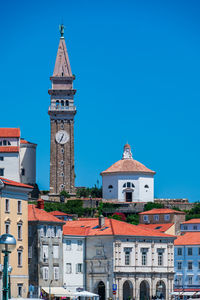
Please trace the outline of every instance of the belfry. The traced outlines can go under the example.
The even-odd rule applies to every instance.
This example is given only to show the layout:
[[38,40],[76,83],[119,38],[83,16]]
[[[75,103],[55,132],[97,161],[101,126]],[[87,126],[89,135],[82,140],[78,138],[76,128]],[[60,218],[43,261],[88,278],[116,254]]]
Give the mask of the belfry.
[[50,158],[50,191],[49,196],[55,201],[59,201],[60,197],[60,193],[64,190],[72,196],[75,192],[75,184],[74,161],[74,117],[76,113],[76,108],[74,105],[74,96],[76,92],[73,88],[73,82],[75,78],[72,74],[68,55],[64,37],[64,26],[60,25],[60,32],[61,35],[58,48],[56,60],[53,74],[50,78],[52,84],[52,88],[48,92],[51,97],[51,102],[48,111],[50,118],[51,127]]

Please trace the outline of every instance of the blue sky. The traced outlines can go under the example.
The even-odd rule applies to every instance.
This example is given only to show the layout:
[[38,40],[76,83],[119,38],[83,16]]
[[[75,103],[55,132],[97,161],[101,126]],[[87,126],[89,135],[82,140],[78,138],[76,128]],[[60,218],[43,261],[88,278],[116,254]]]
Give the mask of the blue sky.
[[0,100],[1,114],[0,127],[20,127],[23,137],[38,144],[37,153],[37,181],[41,189],[49,189],[50,126],[49,117],[47,113],[50,100],[48,93],[50,86],[49,77],[52,75],[59,41],[58,25],[63,20],[66,27],[65,38],[71,63],[72,71],[76,76],[74,87],[78,90],[74,101],[78,111],[75,120],[75,169],[77,186],[91,186],[101,179],[99,173],[121,158],[123,146],[127,141],[131,145],[134,158],[156,171],[155,182],[155,197],[176,198],[183,197],[193,201],[200,200],[199,176],[200,164],[199,156],[200,150],[199,128],[200,92],[200,1],[158,1],[154,0],[126,1],[113,0],[103,1],[49,1],[17,1],[1,2],[0,21],[1,44],[0,51],[1,64],[0,81],[1,93]]

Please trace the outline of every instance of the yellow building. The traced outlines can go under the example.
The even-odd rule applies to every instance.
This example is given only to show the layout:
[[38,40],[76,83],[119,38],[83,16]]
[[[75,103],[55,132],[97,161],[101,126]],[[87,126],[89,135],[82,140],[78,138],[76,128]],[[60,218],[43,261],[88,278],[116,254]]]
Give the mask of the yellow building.
[[[0,235],[8,233],[14,236],[16,240],[16,247],[14,251],[9,255],[9,265],[13,268],[10,274],[11,292],[11,297],[27,297],[29,289],[28,286],[28,222],[28,193],[32,190],[31,186],[20,183],[13,181],[0,177]],[[1,280],[2,278],[3,264],[3,254],[0,254],[0,262]],[[1,284],[0,289],[2,291],[2,279],[0,284]]]

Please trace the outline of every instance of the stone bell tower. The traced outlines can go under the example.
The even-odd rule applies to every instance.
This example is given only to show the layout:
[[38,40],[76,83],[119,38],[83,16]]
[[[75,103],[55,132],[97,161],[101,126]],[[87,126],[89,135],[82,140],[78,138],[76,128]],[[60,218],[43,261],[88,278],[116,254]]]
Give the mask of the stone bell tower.
[[52,84],[52,88],[48,92],[51,97],[51,103],[48,110],[48,113],[50,117],[51,128],[50,161],[50,193],[49,195],[52,200],[59,201],[60,192],[64,190],[72,195],[75,194],[74,154],[74,117],[76,113],[76,108],[74,105],[74,96],[76,92],[73,88],[73,82],[75,78],[72,74],[68,55],[64,37],[64,26],[60,25],[60,32],[61,35],[58,48],[56,60],[53,74],[50,78]]

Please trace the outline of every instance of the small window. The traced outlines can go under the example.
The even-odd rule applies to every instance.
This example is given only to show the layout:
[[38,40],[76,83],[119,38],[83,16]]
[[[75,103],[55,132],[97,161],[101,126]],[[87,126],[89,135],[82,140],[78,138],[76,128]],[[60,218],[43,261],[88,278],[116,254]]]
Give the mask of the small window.
[[21,170],[21,175],[24,176],[25,176],[25,169],[23,167]]
[[59,280],[59,267],[54,267],[54,280]]
[[126,183],[125,184],[124,182],[123,187],[126,188]]
[[22,205],[21,200],[18,200],[17,213],[20,214],[22,213]]
[[0,176],[4,176],[4,168],[0,168]]
[[43,267],[43,278],[44,280],[48,280],[49,278],[49,268],[47,267]]
[[8,234],[10,233],[10,224],[6,222],[5,225],[5,233]]
[[0,140],[0,146],[2,146],[2,140]]
[[182,248],[178,248],[177,251],[177,255],[182,256]]
[[164,219],[165,221],[169,221],[170,220],[170,216],[171,215],[168,214],[164,215]]
[[193,268],[193,264],[190,260],[188,263],[188,270],[192,270]]
[[64,177],[64,173],[62,171],[61,176],[62,177]]
[[22,240],[22,225],[20,224],[17,225],[18,229],[18,240]]
[[76,266],[76,272],[78,273],[82,273],[83,271],[83,264],[82,263],[78,263]]
[[200,255],[200,246],[198,249],[198,255]]
[[82,240],[78,240],[77,245],[77,250],[80,251],[82,250],[82,246],[83,244]]
[[147,265],[147,252],[145,251],[146,252],[142,252],[142,263],[143,267],[145,265]]
[[144,188],[148,189],[150,187],[147,185],[145,185]]
[[18,267],[21,267],[22,265],[22,252],[20,251],[18,251]]
[[200,262],[198,262],[198,268],[200,271]]
[[197,230],[197,226],[195,224],[193,227],[193,230]]
[[59,101],[57,99],[56,103],[56,107],[59,107]]
[[177,269],[180,270],[182,270],[182,262],[180,261],[178,261],[177,265]]
[[148,215],[144,215],[143,217],[143,221],[146,221],[144,222],[148,221]]
[[127,187],[130,188],[131,187],[131,183],[129,182],[127,182]]
[[66,249],[67,251],[71,250],[71,240],[66,240]]
[[3,146],[7,146],[7,141],[5,140],[3,140]]
[[0,156],[0,161],[3,161],[4,159],[4,157],[2,156]]
[[188,248],[188,254],[189,256],[193,255],[193,249],[192,248]]
[[5,212],[8,213],[10,212],[10,204],[9,199],[5,199]]
[[158,265],[161,266],[163,265],[163,252],[158,252]]
[[[61,148],[61,152],[63,155],[64,151],[64,148]],[[64,164],[64,163],[63,162],[63,164]]]
[[63,108],[64,104],[64,100],[61,100],[61,105]]
[[135,188],[135,185],[133,183],[131,184],[132,188]]
[[125,251],[125,265],[130,265],[130,251]]
[[66,106],[69,106],[69,102],[70,101],[66,100]]
[[64,161],[62,159],[60,163],[62,164],[60,165],[64,165]]
[[184,230],[187,230],[188,228],[187,224],[186,226],[185,224],[183,227]]
[[159,221],[159,215],[154,215],[154,221]]
[[72,273],[72,267],[71,263],[66,263],[66,274],[68,274]]
[[193,284],[193,276],[188,276],[188,284],[191,285]]
[[59,246],[55,245],[53,247],[53,257],[56,259],[60,258],[59,257]]
[[112,189],[113,187],[114,186],[110,185],[109,184],[108,189]]

